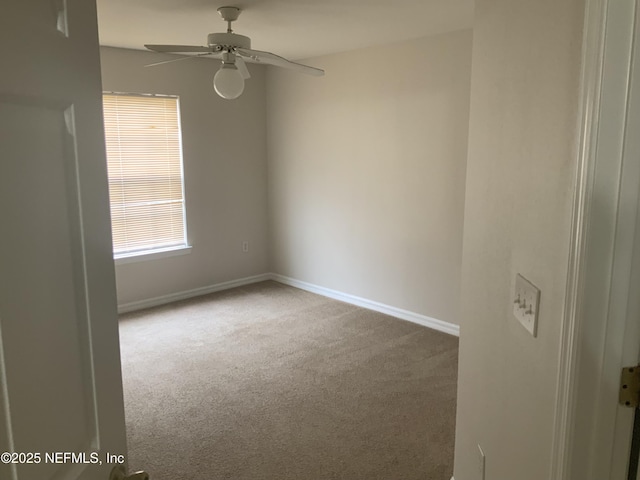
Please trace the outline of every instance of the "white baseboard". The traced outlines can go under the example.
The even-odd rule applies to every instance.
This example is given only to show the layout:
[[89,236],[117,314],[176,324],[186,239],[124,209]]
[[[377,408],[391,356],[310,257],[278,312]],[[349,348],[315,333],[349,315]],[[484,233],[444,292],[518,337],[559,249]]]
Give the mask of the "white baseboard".
[[379,312],[414,323],[455,336],[459,336],[460,326],[423,315],[363,298],[333,290],[281,275],[277,274],[271,274],[270,278],[275,281],[327,297]]
[[379,312],[455,336],[459,336],[460,327],[456,325],[423,315],[370,300],[323,287],[282,275],[269,273],[238,279],[198,288],[118,305],[118,313],[126,313],[162,305],[186,299],[263,281],[272,280],[333,299]]
[[271,279],[272,275],[268,273],[258,275],[229,281],[185,291],[165,295],[139,301],[136,301],[118,305],[118,313],[125,313],[152,307],[167,304],[173,302],[229,289]]

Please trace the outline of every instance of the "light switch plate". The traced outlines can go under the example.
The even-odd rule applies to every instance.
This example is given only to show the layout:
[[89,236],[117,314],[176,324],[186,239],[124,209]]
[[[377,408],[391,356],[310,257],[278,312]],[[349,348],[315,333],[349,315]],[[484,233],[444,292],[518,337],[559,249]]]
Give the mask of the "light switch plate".
[[515,318],[535,337],[537,336],[537,329],[540,295],[540,290],[534,285],[518,273],[515,282],[515,287],[512,300],[513,304],[513,313]]

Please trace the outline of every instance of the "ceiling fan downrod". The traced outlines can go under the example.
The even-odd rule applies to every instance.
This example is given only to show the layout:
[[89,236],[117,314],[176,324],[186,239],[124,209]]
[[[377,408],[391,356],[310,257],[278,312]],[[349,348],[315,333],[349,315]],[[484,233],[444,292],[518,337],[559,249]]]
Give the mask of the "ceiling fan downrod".
[[231,26],[232,22],[237,20],[241,12],[240,8],[227,6],[218,8],[217,10],[220,15],[228,24],[228,28],[226,33],[212,33],[208,35],[208,45],[213,46],[223,46],[222,50],[227,51],[233,48],[238,48],[251,49],[251,41],[249,37],[233,33]]

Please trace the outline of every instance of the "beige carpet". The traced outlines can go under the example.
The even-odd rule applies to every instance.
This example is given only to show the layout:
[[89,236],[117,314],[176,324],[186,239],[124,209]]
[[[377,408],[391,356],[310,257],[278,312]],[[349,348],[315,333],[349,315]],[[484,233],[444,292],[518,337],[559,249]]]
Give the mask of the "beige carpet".
[[452,474],[457,364],[457,338],[397,319],[273,282],[265,282],[122,316],[120,326],[130,469],[146,469],[154,480],[275,479],[280,480],[333,479],[402,480],[420,479],[449,480]]

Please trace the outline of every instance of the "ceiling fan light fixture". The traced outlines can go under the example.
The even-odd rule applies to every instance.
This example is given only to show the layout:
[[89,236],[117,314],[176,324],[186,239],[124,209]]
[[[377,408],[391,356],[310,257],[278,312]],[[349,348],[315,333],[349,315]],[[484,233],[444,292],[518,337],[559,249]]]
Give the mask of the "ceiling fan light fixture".
[[245,62],[251,60],[258,63],[291,69],[311,75],[318,76],[324,75],[324,70],[293,62],[273,53],[251,49],[251,38],[234,33],[231,27],[232,23],[237,20],[241,12],[241,8],[230,6],[218,7],[219,14],[227,24],[227,31],[223,33],[210,33],[207,38],[207,46],[146,44],[146,48],[153,51],[163,53],[199,53],[196,55],[167,61],[157,62],[148,66],[158,65],[175,62],[198,56],[209,56],[221,59],[223,64],[219,71],[214,76],[213,83],[216,93],[224,99],[236,99],[243,93],[245,80],[251,78]]
[[241,73],[238,69],[235,64],[229,63],[223,63],[221,67],[215,75],[213,81],[214,88],[217,94],[223,98],[228,99],[236,99],[244,92],[244,79]]

